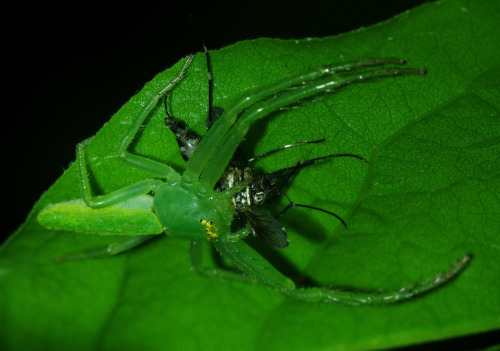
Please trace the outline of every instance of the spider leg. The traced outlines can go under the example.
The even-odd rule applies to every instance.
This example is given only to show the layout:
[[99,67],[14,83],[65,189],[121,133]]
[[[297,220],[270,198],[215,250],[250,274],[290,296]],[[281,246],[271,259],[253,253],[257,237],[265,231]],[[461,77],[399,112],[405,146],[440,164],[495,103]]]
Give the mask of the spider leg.
[[241,276],[274,289],[283,292],[291,291],[295,289],[295,284],[288,278],[280,272],[255,250],[243,241],[231,242],[214,240],[214,246],[221,256],[230,260],[244,275],[238,274]]
[[[220,119],[220,122],[210,130],[205,137],[198,152],[197,159],[192,160],[188,168],[190,172],[200,175],[204,167],[213,158],[210,154],[213,154],[217,148],[215,147],[225,140],[225,135],[233,125],[241,112],[247,108],[263,99],[275,96],[285,91],[290,88],[303,86],[303,83],[314,81],[329,75],[333,75],[339,72],[346,72],[368,67],[372,67],[384,65],[402,65],[407,64],[405,60],[394,58],[375,58],[371,59],[366,59],[356,60],[337,65],[327,65],[318,67],[315,69],[285,78],[277,82],[271,83],[262,87],[251,89],[245,92],[231,104]],[[421,70],[413,69],[405,69],[410,74],[421,74],[426,73]],[[274,110],[284,107],[300,100],[300,96],[299,98],[275,109]],[[321,92],[321,91],[311,94],[312,96]]]
[[131,166],[146,172],[152,175],[168,179],[173,178],[175,179],[179,177],[178,173],[172,168],[159,162],[137,155],[131,153],[127,150],[130,144],[134,139],[140,127],[151,111],[157,104],[159,99],[168,92],[172,90],[184,77],[193,59],[193,56],[188,56],[178,75],[149,101],[144,107],[130,127],[128,131],[123,138],[117,149],[117,155],[126,163]]
[[158,186],[162,186],[166,184],[159,180],[154,179],[150,179],[139,182],[100,196],[92,196],[92,194],[85,157],[85,148],[90,141],[90,138],[77,145],[76,161],[78,165],[78,170],[80,178],[80,186],[82,190],[83,199],[88,206],[92,208],[100,208],[107,207],[132,198],[148,193]]
[[368,292],[349,290],[343,290],[327,287],[296,287],[294,283],[280,272],[256,251],[243,241],[233,242],[214,242],[216,249],[222,256],[230,260],[244,273],[245,277],[250,277],[264,285],[279,291],[293,299],[306,302],[322,302],[339,303],[351,305],[375,305],[388,304],[405,301],[426,293],[445,284],[460,274],[468,265],[472,259],[472,255],[466,255],[452,264],[449,268],[430,279],[421,283],[395,290]]
[[107,245],[92,248],[77,252],[66,254],[62,256],[58,257],[54,259],[55,263],[62,263],[67,261],[80,260],[100,258],[105,258],[111,256],[116,255],[122,252],[127,251],[145,242],[157,237],[157,235],[143,235],[141,236],[137,236],[129,237],[123,240],[111,243]]
[[190,241],[190,253],[192,268],[201,276],[212,279],[213,278],[231,281],[235,281],[254,284],[258,283],[258,281],[252,277],[244,275],[238,272],[234,272],[226,269],[220,268],[214,268],[204,267],[202,262],[203,254],[203,242],[199,241]]
[[342,86],[375,78],[388,77],[407,74],[418,75],[424,74],[423,70],[419,69],[391,67],[367,70],[356,72],[355,70],[361,67],[369,67],[384,64],[403,64],[403,60],[393,59],[374,59],[371,61],[367,60],[357,61],[334,67],[324,67],[291,77],[247,93],[230,106],[209,131],[196,150],[187,165],[187,170],[182,177],[189,181],[200,178],[202,184],[208,188],[213,188],[238,146],[242,141],[251,125],[257,120],[266,116],[273,112],[296,102],[321,93],[330,91]]
[[80,183],[83,199],[88,206],[95,209],[109,206],[126,200],[134,198],[140,195],[146,194],[158,187],[164,186],[165,183],[159,180],[151,179],[132,184],[125,187],[103,195],[97,196],[92,196],[91,188],[86,165],[85,149],[90,140],[88,139],[77,145],[77,162],[79,173]]
[[351,305],[376,305],[389,304],[406,301],[424,294],[441,286],[447,283],[459,275],[468,265],[472,259],[472,255],[466,255],[456,261],[446,270],[438,274],[425,282],[406,287],[401,288],[397,290],[368,292],[343,290],[321,287],[301,288],[284,292],[288,296],[295,299],[308,302],[328,302],[341,303]]

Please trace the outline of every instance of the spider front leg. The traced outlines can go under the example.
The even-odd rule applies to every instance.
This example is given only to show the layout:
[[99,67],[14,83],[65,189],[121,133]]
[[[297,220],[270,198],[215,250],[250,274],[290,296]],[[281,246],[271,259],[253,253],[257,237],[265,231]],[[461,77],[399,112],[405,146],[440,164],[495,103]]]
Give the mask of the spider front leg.
[[406,63],[403,59],[386,58],[384,59],[372,59],[353,61],[338,65],[329,65],[320,67],[247,92],[234,102],[213,125],[202,140],[190,159],[183,177],[186,182],[192,182],[197,179],[208,188],[213,188],[241,142],[254,122],[269,115],[273,112],[319,94],[333,91],[342,86],[377,78],[391,77],[401,75],[425,75],[425,70],[420,69],[396,67],[373,68],[382,65],[392,65],[399,66]]

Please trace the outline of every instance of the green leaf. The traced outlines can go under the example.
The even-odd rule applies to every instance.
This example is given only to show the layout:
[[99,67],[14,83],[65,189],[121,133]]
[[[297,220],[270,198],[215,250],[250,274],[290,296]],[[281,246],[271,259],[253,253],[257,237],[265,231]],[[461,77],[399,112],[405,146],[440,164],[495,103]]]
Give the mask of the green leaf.
[[[308,278],[326,285],[364,289],[392,289],[428,279],[468,252],[475,255],[470,267],[446,287],[409,302],[381,307],[367,307],[298,303],[262,286],[205,279],[191,271],[187,243],[163,237],[114,258],[53,264],[53,257],[110,242],[112,238],[46,230],[37,223],[36,214],[45,205],[79,198],[76,165],[71,166],[39,201],[25,222],[0,249],[0,346],[1,350],[159,349],[318,350],[386,348],[437,340],[500,328],[500,238],[500,114],[499,22],[492,15],[500,10],[498,1],[449,0],[426,4],[379,25],[330,38],[289,41],[263,39],[241,42],[212,53],[215,86],[214,105],[226,107],[238,93],[317,65],[369,57],[405,57],[412,67],[425,67],[429,73],[426,77],[398,77],[354,85],[300,104],[297,108],[273,115],[252,128],[242,147],[247,154],[258,154],[275,147],[299,141],[327,138],[325,143],[288,149],[260,161],[255,167],[269,171],[294,164],[299,159],[340,152],[358,153],[370,160],[369,166],[354,159],[339,159],[302,170],[286,192],[297,203],[311,204],[339,213],[351,228],[347,230],[334,218],[319,212],[295,208],[279,219],[289,233],[290,246],[282,251],[264,250],[264,254],[286,274],[295,279]],[[177,74],[180,64],[159,75],[125,105],[96,135],[87,149],[95,192],[108,192],[148,177],[124,165],[112,155],[121,136],[144,102]],[[169,97],[169,108],[176,117],[184,119],[196,132],[203,133],[207,106],[207,84],[204,54],[197,55],[187,77]],[[135,151],[168,162],[181,172],[184,166],[173,134],[163,125],[163,111],[160,105],[134,145]],[[270,207],[276,212],[287,202]]]

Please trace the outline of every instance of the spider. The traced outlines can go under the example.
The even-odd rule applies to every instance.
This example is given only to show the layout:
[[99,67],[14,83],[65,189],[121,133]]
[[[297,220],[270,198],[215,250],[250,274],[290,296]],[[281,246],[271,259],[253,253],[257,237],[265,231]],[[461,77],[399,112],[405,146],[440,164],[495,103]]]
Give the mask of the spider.
[[[125,164],[150,174],[151,178],[100,196],[92,195],[86,163],[85,149],[90,139],[77,145],[77,161],[82,199],[48,205],[38,214],[38,223],[47,228],[105,235],[110,234],[128,235],[128,239],[105,246],[63,256],[57,261],[111,256],[130,249],[162,233],[172,238],[190,241],[192,264],[199,273],[205,276],[258,283],[276,290],[293,299],[309,302],[336,302],[350,304],[382,304],[407,300],[444,284],[459,274],[469,263],[472,255],[467,255],[455,262],[445,271],[422,283],[392,291],[370,293],[341,290],[323,286],[309,287],[296,287],[295,283],[280,272],[243,240],[252,230],[246,225],[235,232],[231,232],[231,225],[236,209],[232,199],[247,186],[247,182],[238,182],[225,190],[217,189],[217,183],[229,165],[236,151],[252,124],[273,112],[319,94],[333,92],[339,87],[372,79],[402,75],[424,75],[426,70],[400,67],[406,63],[403,59],[387,58],[362,59],[339,64],[330,64],[312,69],[248,91],[236,98],[208,130],[188,159],[185,171],[181,174],[168,165],[128,151],[142,124],[162,97],[173,89],[185,77],[194,56],[188,56],[177,76],[148,101],[116,148],[116,154]],[[205,269],[201,263],[201,243],[207,241],[207,237],[221,256],[232,262],[244,275],[220,269]]]
[[[273,248],[286,248],[288,244],[286,230],[275,220],[292,207],[302,207],[324,212],[336,218],[347,228],[345,221],[335,213],[313,206],[293,203],[284,192],[290,203],[274,218],[266,211],[260,208],[266,201],[281,194],[281,191],[298,170],[313,165],[322,160],[341,157],[352,157],[368,163],[363,157],[351,154],[332,154],[299,162],[295,165],[256,177],[252,169],[248,167],[250,163],[285,149],[307,144],[316,144],[326,141],[326,139],[299,142],[282,146],[250,159],[246,161],[241,149],[237,148],[228,166],[219,179],[215,187],[217,191],[225,191],[237,186],[244,184],[244,188],[232,197],[233,204],[238,214],[244,214],[251,226],[252,232],[269,246]],[[201,136],[189,130],[183,122],[174,118],[168,111],[166,94],[164,99],[165,123],[175,135],[182,158],[187,162],[201,140]],[[219,107],[210,107],[207,114],[206,127],[210,128],[215,120],[223,114],[224,110]],[[212,100],[211,95],[213,84],[211,76],[210,58],[208,50],[205,48],[207,68],[209,75],[209,107]],[[207,227],[208,239],[216,237],[216,232]]]

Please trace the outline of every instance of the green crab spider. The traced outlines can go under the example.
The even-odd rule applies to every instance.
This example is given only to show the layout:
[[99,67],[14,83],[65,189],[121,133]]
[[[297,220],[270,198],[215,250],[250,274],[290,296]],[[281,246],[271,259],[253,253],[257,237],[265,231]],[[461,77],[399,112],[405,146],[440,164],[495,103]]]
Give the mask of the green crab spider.
[[[112,256],[130,249],[162,233],[170,237],[190,241],[190,250],[193,267],[202,276],[257,283],[276,290],[293,299],[309,302],[335,302],[349,304],[384,304],[407,300],[443,285],[459,274],[469,263],[472,255],[467,255],[455,262],[446,270],[425,282],[396,290],[371,293],[348,291],[321,286],[297,288],[294,282],[281,273],[243,240],[251,231],[246,227],[232,234],[231,225],[235,210],[230,199],[243,189],[245,183],[221,192],[214,189],[218,180],[230,162],[233,155],[253,123],[273,112],[313,96],[334,91],[339,87],[371,79],[404,75],[424,75],[424,69],[403,68],[404,60],[392,58],[365,59],[318,67],[264,86],[249,90],[239,96],[215,122],[202,139],[187,162],[186,169],[181,175],[168,165],[127,151],[142,124],[161,98],[170,91],[184,78],[193,59],[189,55],[177,76],[155,95],[143,108],[117,147],[116,154],[125,164],[150,174],[151,178],[100,196],[93,196],[87,171],[85,149],[90,139],[79,144],[76,152],[82,199],[48,205],[38,214],[38,222],[47,229],[63,230],[102,235],[128,235],[127,239],[106,246],[66,255],[56,260],[61,261]],[[203,267],[201,245],[208,238],[221,256],[231,261],[244,275],[220,269]]]

